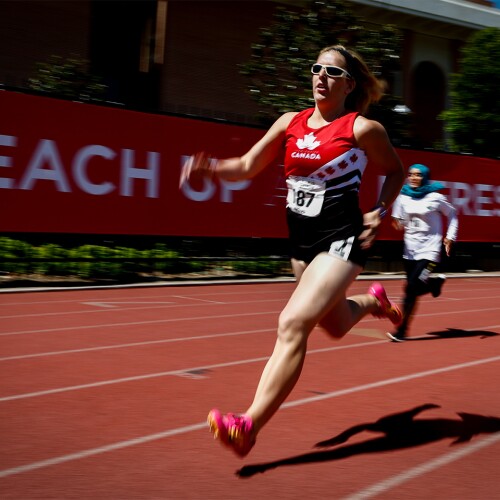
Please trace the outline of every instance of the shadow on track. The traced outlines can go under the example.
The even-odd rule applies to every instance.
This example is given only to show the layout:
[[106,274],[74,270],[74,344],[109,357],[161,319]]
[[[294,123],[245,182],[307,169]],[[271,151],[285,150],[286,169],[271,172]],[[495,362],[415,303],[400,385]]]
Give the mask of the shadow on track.
[[437,340],[459,338],[478,337],[482,339],[492,337],[499,336],[500,334],[496,332],[491,331],[477,330],[466,330],[454,328],[448,328],[444,330],[426,333],[426,336],[413,337],[408,337],[404,340],[411,341],[418,341]]
[[424,404],[409,410],[385,416],[374,422],[358,424],[329,439],[317,443],[314,447],[323,448],[335,446],[345,443],[350,437],[365,431],[380,433],[385,435],[354,444],[338,447],[332,450],[317,451],[266,463],[247,465],[238,470],[235,474],[241,477],[250,477],[258,473],[262,473],[275,468],[286,466],[339,460],[362,454],[395,451],[427,444],[449,438],[453,439],[451,445],[467,442],[477,435],[500,432],[500,417],[486,416],[458,412],[459,419],[440,418],[428,419],[414,419],[418,414],[424,411],[440,407],[434,404]]

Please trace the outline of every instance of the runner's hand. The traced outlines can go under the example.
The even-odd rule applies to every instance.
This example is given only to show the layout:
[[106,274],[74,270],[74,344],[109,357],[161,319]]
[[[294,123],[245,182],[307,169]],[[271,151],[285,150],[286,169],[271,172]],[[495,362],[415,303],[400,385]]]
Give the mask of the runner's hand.
[[447,239],[449,238],[444,238],[443,242],[447,256],[450,256],[453,243],[453,240]]
[[203,151],[189,157],[185,162],[182,167],[179,182],[179,188],[182,188],[185,182],[205,178],[211,178],[214,176],[217,160],[213,158],[210,158],[208,154]]
[[377,232],[382,220],[380,217],[380,209],[376,209],[363,215],[363,221],[364,229],[359,238],[361,242],[361,248],[368,249],[372,246],[375,241],[377,234]]

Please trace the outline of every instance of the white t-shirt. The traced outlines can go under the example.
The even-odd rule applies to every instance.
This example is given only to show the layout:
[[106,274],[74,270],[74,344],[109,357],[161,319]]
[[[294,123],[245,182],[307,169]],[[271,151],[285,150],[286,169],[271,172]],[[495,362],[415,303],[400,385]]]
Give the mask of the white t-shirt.
[[438,192],[432,192],[419,199],[414,199],[407,195],[400,194],[395,201],[392,208],[392,217],[398,220],[404,227],[404,251],[403,258],[411,260],[418,260],[427,259],[434,262],[440,261],[443,232],[443,216],[447,219],[446,238],[455,241],[457,236],[458,228],[458,220],[455,208],[450,204],[445,196]]

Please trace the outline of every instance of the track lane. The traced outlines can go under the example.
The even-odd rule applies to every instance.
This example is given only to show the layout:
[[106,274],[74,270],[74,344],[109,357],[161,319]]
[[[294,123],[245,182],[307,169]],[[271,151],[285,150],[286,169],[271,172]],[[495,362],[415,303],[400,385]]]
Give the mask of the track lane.
[[[449,455],[449,437],[423,445],[338,457],[333,446],[333,457],[310,462],[278,466],[244,480],[233,475],[241,465],[280,460],[309,453],[317,439],[326,439],[361,422],[370,422],[432,401],[440,406],[417,417],[455,420],[458,412],[466,411],[482,416],[500,416],[497,399],[498,360],[498,286],[491,280],[449,280],[442,298],[422,301],[411,336],[426,339],[396,345],[376,340],[384,322],[368,319],[340,343],[333,343],[318,332],[313,335],[304,372],[289,401],[305,401],[284,407],[262,433],[257,447],[244,462],[234,458],[210,439],[203,423],[207,410],[216,403],[226,410],[246,407],[272,345],[277,314],[264,320],[250,304],[260,290],[253,286],[248,301],[241,300],[245,286],[237,286],[238,297],[227,287],[224,300],[245,303],[241,310],[234,302],[231,309],[241,312],[241,317],[182,320],[175,325],[175,335],[189,337],[194,324],[211,338],[111,349],[104,355],[100,350],[0,362],[14,370],[10,379],[24,379],[26,387],[39,382],[41,372],[50,370],[54,380],[64,380],[64,366],[79,372],[83,380],[96,380],[98,374],[108,376],[175,362],[184,367],[184,373],[139,380],[0,403],[2,418],[2,436],[8,436],[5,470],[48,459],[76,455],[74,459],[13,474],[0,479],[6,498],[77,498],[89,490],[95,498],[196,498],[205,497],[258,498],[280,490],[288,493],[287,498],[303,498],[304,493],[340,498],[360,492],[389,478],[409,477],[384,491],[383,498],[415,497],[435,487],[436,477],[453,492],[454,469],[467,470],[477,453],[485,457],[482,463],[498,448],[495,441],[473,449],[461,458],[440,466],[440,477],[431,470],[411,480],[412,469]],[[49,348],[57,349],[59,339],[78,337],[77,343],[63,343],[61,349],[131,338],[147,325],[149,336],[158,328],[158,323],[142,323],[124,333],[104,323],[81,334],[69,330],[4,337],[39,342],[33,351],[19,345],[11,352],[37,354]],[[467,486],[463,475],[464,491],[493,492],[500,485],[495,475],[475,488]],[[217,330],[235,331],[268,328],[266,333],[217,337]],[[211,359],[227,365],[228,359],[238,363],[203,371]],[[427,333],[448,331],[455,327],[455,337],[445,338]],[[489,438],[482,431],[461,449]],[[391,282],[390,296],[397,296],[402,283]],[[286,300],[288,285],[279,290],[280,300]],[[79,454],[104,447],[105,451],[85,456]],[[156,309],[146,307],[145,316],[151,319]],[[27,365],[16,375],[15,364],[23,362]],[[62,296],[57,299],[62,308],[69,306]],[[355,293],[366,289],[365,284],[356,284]],[[264,355],[252,363],[250,353]],[[270,301],[277,293],[261,292]],[[130,441],[131,446],[106,447]],[[201,360],[201,365],[190,365],[190,360]],[[469,363],[464,367],[449,368],[461,363]],[[351,438],[363,442],[365,435]],[[320,398],[329,392],[337,396]],[[168,340],[160,335],[153,340]]]

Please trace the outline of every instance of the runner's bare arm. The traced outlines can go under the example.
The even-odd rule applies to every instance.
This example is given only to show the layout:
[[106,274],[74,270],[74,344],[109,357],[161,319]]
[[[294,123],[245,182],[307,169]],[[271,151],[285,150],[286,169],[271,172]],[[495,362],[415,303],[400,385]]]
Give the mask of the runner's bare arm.
[[267,167],[274,160],[278,157],[283,150],[285,133],[288,126],[291,120],[296,113],[292,112],[285,114],[278,118],[262,138],[246,153],[243,156],[224,159],[214,159],[204,152],[197,153],[188,159],[181,173],[180,186],[187,180],[198,177],[210,177],[214,175],[225,180],[234,181],[252,178]]

